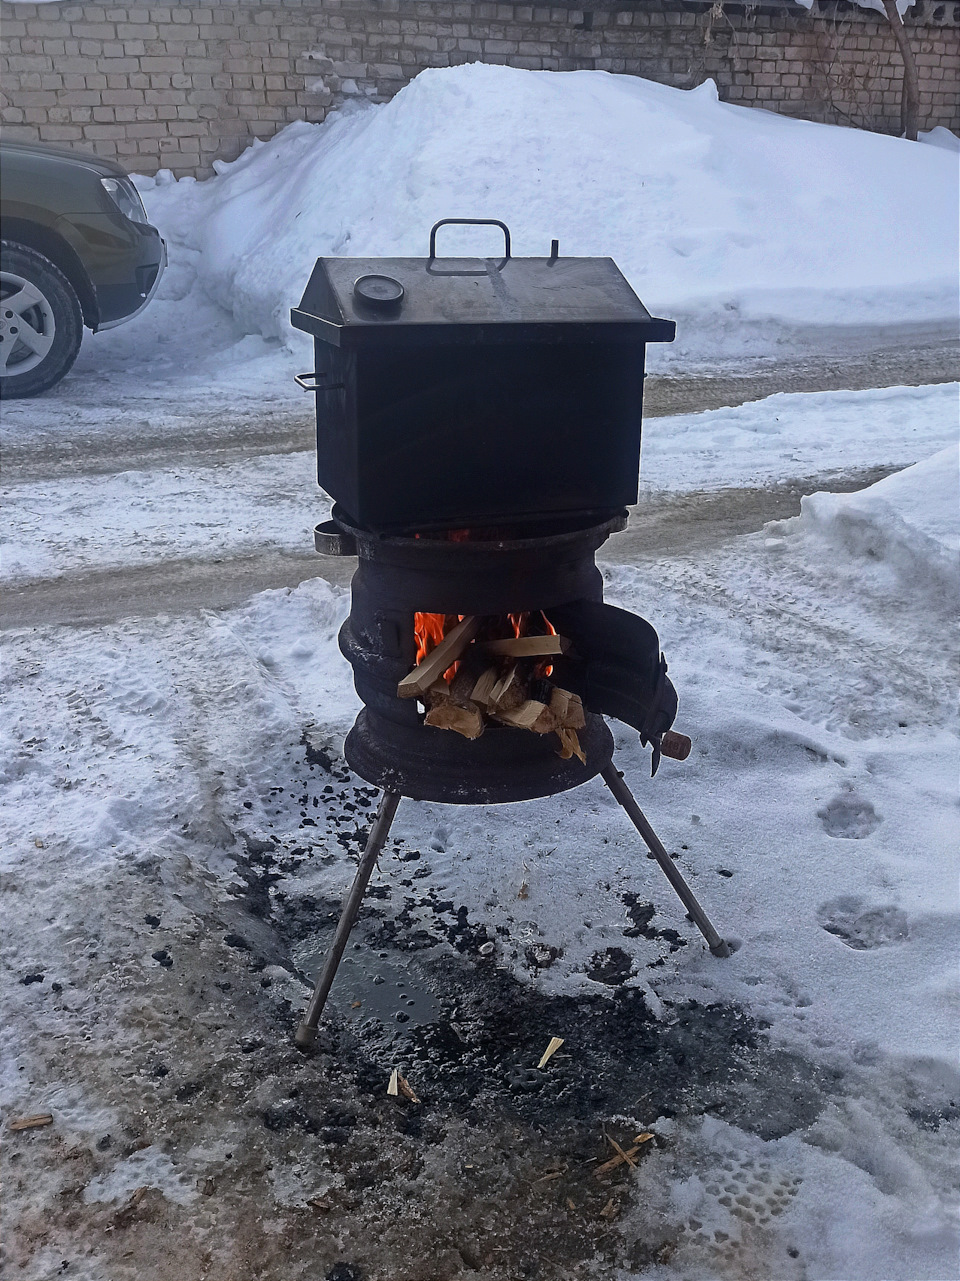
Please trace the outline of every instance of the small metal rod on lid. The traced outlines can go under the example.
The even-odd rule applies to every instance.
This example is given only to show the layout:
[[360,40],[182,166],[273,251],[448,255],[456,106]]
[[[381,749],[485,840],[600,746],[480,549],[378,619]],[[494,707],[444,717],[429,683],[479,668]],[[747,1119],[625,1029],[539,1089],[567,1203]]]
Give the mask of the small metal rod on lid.
[[550,256],[548,260],[548,265],[553,265],[557,260],[559,256],[559,243],[558,239],[551,239],[551,249]]
[[720,936],[655,833],[624,781],[622,773],[611,762],[600,772],[603,780],[629,816],[680,899],[689,915],[705,939],[712,954],[719,958],[727,958],[733,954],[734,948]]
[[385,843],[401,799],[400,794],[384,790],[374,823],[370,830],[354,881],[345,900],[332,946],[326,957],[305,1015],[297,1031],[295,1039],[297,1045],[304,1048],[311,1046],[315,1041],[319,1022],[374,867]]

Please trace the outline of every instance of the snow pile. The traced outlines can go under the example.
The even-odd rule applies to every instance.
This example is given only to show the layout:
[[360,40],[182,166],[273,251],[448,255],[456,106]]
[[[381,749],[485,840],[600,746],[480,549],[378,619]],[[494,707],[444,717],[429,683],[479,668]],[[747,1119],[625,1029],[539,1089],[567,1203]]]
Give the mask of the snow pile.
[[918,135],[919,141],[955,152],[960,152],[960,138],[944,126],[937,126],[926,132],[921,131]]
[[956,443],[925,460],[854,494],[817,493],[803,498],[797,523],[851,554],[884,565],[903,582],[956,596],[960,531],[960,454]]
[[743,485],[762,485],[789,477],[802,477],[875,465],[904,466],[957,439],[958,422],[958,383],[913,387],[892,387],[861,391],[837,391],[813,393],[780,393],[733,407],[644,420],[641,471],[641,489],[709,489]]
[[[656,360],[770,350],[807,327],[929,324],[949,321],[956,313],[957,159],[944,149],[720,103],[712,81],[686,92],[637,78],[598,72],[548,73],[476,64],[422,73],[386,105],[347,108],[318,126],[295,122],[270,141],[256,144],[209,182],[141,180],[151,218],[167,235],[199,250],[202,282],[249,333],[289,337],[288,310],[298,302],[317,255],[426,255],[429,227],[443,216],[498,217],[510,225],[517,255],[546,255],[555,236],[564,255],[612,255],[652,312],[680,320],[678,344],[656,350]],[[439,237],[440,252],[500,253],[500,233],[444,228]]]

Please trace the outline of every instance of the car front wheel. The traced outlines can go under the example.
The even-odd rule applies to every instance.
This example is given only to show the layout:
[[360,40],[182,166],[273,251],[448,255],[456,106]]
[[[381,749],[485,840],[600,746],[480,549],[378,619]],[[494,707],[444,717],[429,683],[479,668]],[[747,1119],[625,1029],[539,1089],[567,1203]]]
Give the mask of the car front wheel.
[[81,346],[83,326],[80,304],[72,286],[55,264],[35,250],[12,242],[0,242],[0,398],[28,397],[49,389],[62,379],[74,362]]

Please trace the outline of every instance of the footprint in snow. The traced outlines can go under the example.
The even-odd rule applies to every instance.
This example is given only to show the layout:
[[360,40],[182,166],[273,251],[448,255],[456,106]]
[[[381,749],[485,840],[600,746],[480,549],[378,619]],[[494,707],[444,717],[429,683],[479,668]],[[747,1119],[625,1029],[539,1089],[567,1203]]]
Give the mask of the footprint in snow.
[[882,820],[870,803],[852,790],[841,792],[817,812],[825,832],[830,836],[843,839],[862,839],[870,835],[880,824]]
[[904,942],[910,937],[908,917],[902,910],[892,905],[887,905],[865,908],[860,899],[843,897],[820,905],[817,919],[824,930],[836,936],[847,946],[855,950],[871,950]]

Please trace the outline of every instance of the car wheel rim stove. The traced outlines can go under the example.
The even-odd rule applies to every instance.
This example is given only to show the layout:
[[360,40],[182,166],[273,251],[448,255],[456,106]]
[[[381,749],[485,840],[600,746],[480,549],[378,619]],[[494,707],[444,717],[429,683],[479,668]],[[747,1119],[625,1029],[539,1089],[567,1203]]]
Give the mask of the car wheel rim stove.
[[[509,231],[502,225],[506,254],[500,259],[437,259],[436,233],[447,222],[485,223],[493,220],[444,220],[432,229],[428,259],[319,259],[292,323],[314,335],[316,370],[296,380],[317,396],[318,480],[336,500],[331,519],[315,529],[315,548],[325,555],[356,555],[350,611],[339,640],[364,706],[346,739],[343,753],[350,768],[384,794],[296,1042],[311,1044],[370,876],[402,798],[475,806],[541,798],[567,791],[601,775],[632,821],[716,956],[731,954],[653,831],[612,762],[613,738],[604,714],[631,724],[653,751],[653,773],[663,752],[683,758],[682,737],[669,733],[678,706],[655,631],[645,620],[606,604],[595,552],[626,523],[625,503],[636,500],[645,341],[672,341],[673,324],[650,317],[610,259],[560,259],[555,241],[549,259],[511,259]],[[537,614],[573,648],[550,662],[556,685],[583,700],[577,755],[561,758],[553,735],[490,722],[473,738],[425,723],[419,700],[398,696],[398,686],[419,662],[414,620],[429,615],[489,622]],[[521,475],[503,476],[513,459]]]

